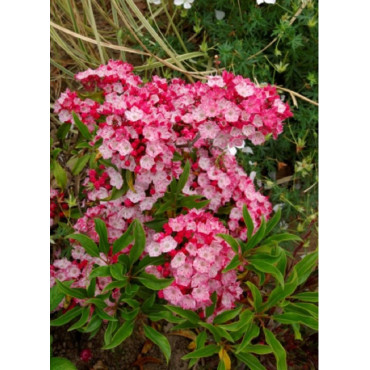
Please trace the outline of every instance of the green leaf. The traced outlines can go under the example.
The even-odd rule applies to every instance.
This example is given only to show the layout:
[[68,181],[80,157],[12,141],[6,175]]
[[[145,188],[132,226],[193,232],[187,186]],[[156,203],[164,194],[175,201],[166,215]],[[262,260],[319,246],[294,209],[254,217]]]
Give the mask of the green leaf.
[[302,337],[300,330],[300,325],[295,323],[294,323],[292,324],[291,325],[293,329],[294,335],[294,336],[296,340],[301,340],[301,341],[303,340]]
[[96,278],[94,278],[90,280],[90,283],[87,290],[87,296],[91,298],[93,298],[95,296],[96,288]]
[[177,183],[176,194],[176,195],[180,194],[186,183],[188,179],[190,170],[190,162],[187,160],[184,167],[183,171]]
[[118,288],[122,288],[126,286],[128,282],[128,277],[124,277],[124,279],[122,279],[119,281],[114,281],[110,283],[104,288],[103,292],[107,292],[113,289]]
[[253,353],[262,355],[272,353],[272,348],[271,350],[270,346],[257,344],[258,345],[250,345],[246,346],[243,352],[246,353]]
[[126,321],[130,321],[130,322],[134,320],[140,311],[140,308],[137,308],[133,310],[123,309],[121,309],[121,317],[125,319]]
[[134,271],[136,273],[140,271],[149,265],[155,265],[153,266],[161,265],[165,262],[165,258],[164,255],[162,255],[155,257],[151,257],[147,255],[143,258],[142,258]]
[[222,271],[223,273],[227,273],[226,272],[234,269],[238,267],[241,262],[238,255],[237,255],[233,257],[233,258],[230,262]]
[[245,333],[242,341],[237,348],[237,349],[236,353],[243,352],[244,352],[245,349],[249,344],[252,339],[258,336],[260,332],[260,328],[257,325],[253,324],[251,325],[249,325],[248,328]]
[[259,361],[256,357],[248,353],[239,353],[237,354],[236,355],[237,359],[239,360],[248,366],[250,370],[266,370],[266,369]]
[[263,243],[264,245],[276,243],[279,243],[287,241],[302,241],[302,239],[300,237],[290,233],[282,233],[280,234],[276,234],[269,237],[265,239]]
[[292,273],[289,277],[287,281],[284,286],[284,288],[280,286],[276,287],[271,293],[266,303],[262,307],[264,311],[270,308],[276,304],[278,302],[284,299],[290,295],[296,290],[298,283],[298,277],[297,273],[295,269],[293,269]]
[[95,229],[99,236],[99,247],[100,251],[106,255],[109,253],[109,249],[108,234],[105,222],[98,218],[95,218],[94,221],[95,225]]
[[173,278],[169,279],[159,279],[153,275],[142,272],[138,277],[135,277],[135,279],[139,280],[144,286],[152,290],[161,290],[169,286],[174,280]]
[[290,312],[286,312],[286,313],[279,315],[273,315],[272,318],[273,319],[281,323],[286,324],[297,324],[297,323],[305,325],[311,328],[316,331],[318,331],[318,320],[311,316]]
[[206,316],[207,318],[213,314],[214,313],[217,302],[217,293],[216,291],[212,293],[211,298],[212,303],[211,305],[206,307]]
[[165,357],[168,365],[168,363],[171,355],[171,348],[169,343],[166,337],[162,334],[161,334],[157,331],[151,327],[144,325],[144,330],[145,336],[157,345],[158,345]]
[[86,139],[90,141],[92,138],[92,136],[89,131],[86,125],[80,120],[76,114],[76,113],[73,112],[72,114],[73,116],[74,122],[76,126],[80,132],[82,136]]
[[145,232],[140,222],[136,220],[135,223],[134,234],[135,242],[129,253],[129,257],[131,265],[132,265],[138,260],[145,248],[146,241]]
[[228,331],[236,332],[243,328],[247,327],[253,318],[253,313],[249,310],[244,310],[240,315],[240,320],[236,322],[230,324],[222,325],[218,325],[222,328]]
[[82,308],[82,313],[80,319],[68,329],[68,331],[72,331],[73,330],[78,329],[85,325],[89,318],[90,308],[89,306]]
[[247,228],[247,240],[249,241],[252,236],[254,229],[254,224],[246,205],[243,205],[243,217],[245,224]]
[[248,281],[247,284],[251,291],[253,299],[255,311],[258,312],[260,311],[262,303],[262,297],[260,292],[258,289],[252,282]]
[[58,128],[57,133],[57,138],[60,140],[64,140],[66,137],[69,131],[70,131],[71,125],[70,123],[64,123]]
[[96,315],[94,315],[91,319],[87,326],[82,330],[85,333],[94,333],[94,336],[100,327],[102,323],[102,319]]
[[256,259],[249,263],[252,266],[258,270],[262,272],[271,274],[279,283],[283,288],[284,286],[284,277],[280,271],[272,264],[268,262],[266,262],[262,260],[256,260]]
[[[50,312],[54,311],[65,296],[65,293],[61,292],[57,285],[54,285],[50,290]],[[69,287],[73,282],[74,281],[66,281],[63,283]]]
[[309,276],[316,265],[317,263],[318,257],[318,253],[317,251],[312,253],[305,256],[301,261],[296,264],[294,268],[297,272],[298,276],[298,285],[300,285],[306,281]]
[[257,231],[247,242],[244,252],[254,248],[255,246],[259,244],[264,237],[265,236],[266,224],[264,217],[263,216],[261,222],[260,226]]
[[50,360],[50,370],[77,370],[76,366],[70,361],[68,359],[59,357],[51,357]]
[[221,326],[215,326],[211,324],[203,322],[201,322],[198,324],[209,330],[213,336],[216,342],[220,342],[221,338],[225,338],[230,342],[234,342],[234,340],[230,334],[220,325]]
[[152,321],[166,320],[166,321],[177,324],[182,322],[185,320],[183,319],[173,315],[171,312],[167,311],[163,311],[159,312],[153,312],[148,314],[149,319]]
[[[206,206],[210,203],[210,200],[204,199],[204,197],[203,196],[195,195],[191,195],[189,196],[185,196],[181,198],[178,202],[178,207],[182,207],[190,209],[196,208],[194,209],[200,209]],[[199,200],[202,199],[204,200]]]
[[104,334],[104,344],[107,345],[111,342],[112,337],[113,333],[116,329],[118,325],[118,321],[109,321],[107,328]]
[[281,344],[276,338],[274,334],[269,330],[267,328],[263,328],[264,333],[267,344],[270,346],[276,359],[277,365],[277,370],[287,370],[286,354],[285,350]]
[[95,268],[94,268],[90,274],[89,275],[89,279],[92,279],[98,277],[103,277],[110,276],[110,267],[108,266],[100,266]]
[[221,348],[221,347],[217,345],[212,344],[199,349],[198,349],[182,357],[183,360],[185,360],[193,358],[200,358],[209,357],[219,352]]
[[213,322],[215,324],[221,324],[231,320],[237,316],[240,312],[242,308],[242,306],[240,306],[232,310],[227,310],[216,316]]
[[82,308],[83,307],[78,307],[76,306],[62,315],[57,318],[58,319],[53,320],[50,322],[51,326],[60,326],[64,325],[69,322],[76,317],[81,314]]
[[81,234],[71,234],[65,237],[70,239],[77,240],[89,255],[93,257],[100,257],[99,251],[98,247],[92,239],[85,235]]
[[123,265],[119,263],[115,263],[117,264],[110,265],[110,272],[112,277],[117,280],[124,280],[127,278],[123,273]]
[[281,208],[279,208],[272,218],[267,222],[266,227],[265,235],[268,235],[274,228],[277,225],[281,218]]
[[109,344],[104,346],[103,349],[111,349],[116,347],[119,345],[131,335],[133,331],[134,326],[134,322],[126,321],[117,331],[113,336],[112,340]]
[[298,293],[290,297],[292,298],[307,302],[314,302],[314,303],[318,302],[318,292],[301,292],[303,293]]
[[78,158],[74,164],[71,171],[74,176],[78,175],[84,168],[88,162],[90,158],[90,154],[86,154],[81,157]]
[[111,316],[108,314],[103,310],[98,307],[95,308],[96,313],[102,320],[113,321],[117,321],[117,319],[116,318]]
[[196,324],[200,321],[199,316],[194,312],[189,310],[185,310],[179,307],[172,306],[166,305],[165,308],[173,312],[186,319],[190,321],[191,323]]
[[220,237],[228,243],[231,247],[234,252],[238,255],[240,250],[240,247],[238,242],[231,236],[227,234],[223,234],[222,233],[215,235],[219,237]]
[[114,241],[113,246],[113,254],[116,254],[121,251],[132,243],[134,239],[134,235],[133,235],[132,231],[136,223],[132,222],[129,226],[125,232],[121,237]]
[[54,176],[58,185],[61,189],[65,189],[67,184],[67,175],[65,171],[55,159],[53,162],[54,170],[53,168],[53,172]]
[[65,284],[62,282],[58,280],[56,280],[56,283],[58,287],[58,289],[66,295],[80,299],[82,299],[87,298],[87,294],[86,289],[78,288],[70,288],[69,285]]
[[163,229],[163,225],[168,222],[168,219],[166,218],[159,218],[148,222],[145,222],[145,226],[156,231],[157,232],[161,232]]
[[295,302],[297,303],[291,303],[283,308],[287,311],[293,311],[298,313],[302,313],[305,315],[310,315],[316,318],[318,318],[318,306],[313,304],[307,303]]

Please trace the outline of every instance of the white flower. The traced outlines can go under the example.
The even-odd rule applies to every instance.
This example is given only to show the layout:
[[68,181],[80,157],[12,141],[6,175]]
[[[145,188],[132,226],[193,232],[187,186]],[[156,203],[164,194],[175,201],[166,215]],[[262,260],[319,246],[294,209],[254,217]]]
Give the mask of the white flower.
[[257,4],[259,5],[263,3],[271,4],[275,4],[276,0],[257,0]]
[[215,10],[215,16],[217,20],[222,20],[225,16],[225,12],[219,10]]
[[178,6],[183,5],[183,6],[185,9],[189,9],[191,8],[191,4],[195,1],[193,0],[174,0],[174,4]]
[[148,0],[148,2],[152,4],[159,5],[161,1],[162,0]]

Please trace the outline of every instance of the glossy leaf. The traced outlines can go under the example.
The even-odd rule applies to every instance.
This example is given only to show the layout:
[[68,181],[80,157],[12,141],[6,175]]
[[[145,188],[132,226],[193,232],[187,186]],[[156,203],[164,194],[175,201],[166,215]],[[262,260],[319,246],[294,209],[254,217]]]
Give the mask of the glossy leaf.
[[241,262],[240,263],[239,256],[237,255],[233,257],[233,258],[230,262],[222,271],[224,273],[226,272],[237,268]]
[[235,309],[225,311],[220,314],[216,316],[213,322],[215,324],[221,324],[231,320],[237,316],[240,312],[242,308],[242,306],[240,306]]
[[80,319],[67,330],[70,331],[81,328],[83,326],[86,324],[89,318],[90,311],[90,307],[89,306],[82,308],[82,313]]
[[65,171],[55,159],[53,162],[53,173],[56,181],[58,185],[61,189],[65,189],[67,184],[67,175]]
[[142,254],[145,248],[146,241],[145,232],[140,222],[136,220],[135,223],[134,232],[134,236],[135,242],[129,253],[129,257],[131,265],[133,265],[139,258]]
[[56,283],[58,287],[58,289],[66,295],[80,299],[82,299],[87,298],[87,294],[86,289],[78,288],[70,288],[69,285],[70,284],[66,284],[58,280],[56,280]]
[[235,239],[231,236],[227,234],[223,234],[221,233],[216,235],[219,237],[220,237],[228,243],[231,247],[234,252],[238,255],[240,250],[240,248],[239,244],[236,239]]
[[89,255],[93,257],[98,257],[100,256],[98,247],[94,241],[92,239],[85,235],[81,234],[71,234],[66,237],[67,238],[77,240]]
[[292,298],[307,302],[311,302],[315,303],[318,302],[318,292],[300,292],[302,293],[298,293],[291,297]]
[[60,357],[51,357],[50,360],[50,370],[77,370],[76,366],[70,361],[68,359]]
[[94,218],[95,225],[95,229],[99,236],[99,248],[101,252],[107,255],[109,252],[108,232],[106,227],[105,222],[100,219],[96,218],[95,220]]
[[113,254],[116,254],[121,251],[128,246],[134,241],[134,236],[132,232],[133,229],[136,223],[132,222],[127,229],[123,235],[113,242]]
[[245,224],[247,228],[247,238],[248,242],[251,238],[254,230],[254,224],[246,205],[243,205],[243,217]]
[[176,195],[180,194],[186,183],[188,179],[190,170],[190,162],[187,160],[184,167],[182,174],[181,174],[177,183],[176,191]]
[[297,272],[298,276],[298,285],[299,285],[305,282],[317,264],[318,257],[318,253],[317,251],[307,255],[299,262],[294,267]]
[[182,357],[183,360],[185,360],[193,358],[202,358],[209,357],[219,352],[221,347],[217,345],[212,344],[199,349],[198,349]]
[[281,343],[277,340],[275,336],[271,331],[266,328],[263,328],[264,333],[267,344],[270,346],[276,359],[277,370],[287,370],[286,353],[284,348]]
[[118,326],[118,321],[109,321],[107,328],[105,331],[104,336],[104,344],[107,345],[110,343],[114,332]]
[[119,345],[131,335],[133,331],[134,326],[134,322],[126,321],[117,331],[113,336],[112,340],[109,344],[104,346],[103,349],[111,349],[116,347]]
[[318,320],[311,316],[290,312],[286,312],[286,313],[279,315],[274,315],[273,314],[272,319],[284,324],[292,324],[297,323],[305,325],[317,331],[318,329]]
[[265,245],[275,243],[279,243],[287,241],[302,241],[302,240],[299,236],[289,233],[282,233],[280,234],[276,234],[269,237],[264,240],[263,244]]
[[256,312],[259,312],[261,308],[262,302],[262,298],[261,294],[259,290],[252,282],[248,281],[247,284],[249,288],[251,291],[253,299],[253,304]]
[[258,336],[260,332],[260,328],[257,325],[253,324],[252,324],[247,329],[242,341],[238,347],[237,348],[236,353],[244,352],[247,347],[253,338],[257,337]]
[[240,353],[236,354],[236,356],[238,359],[239,360],[248,366],[250,370],[266,370],[266,369],[260,362],[256,357],[249,353]]
[[173,278],[167,279],[159,279],[155,276],[151,274],[148,274],[143,272],[137,277],[135,278],[138,280],[146,287],[153,290],[161,290],[169,286],[174,280]]
[[171,355],[171,348],[167,338],[162,334],[157,331],[151,327],[146,325],[144,325],[144,330],[145,336],[149,339],[154,343],[159,346],[166,359],[167,364],[168,363]]
[[266,226],[266,230],[265,235],[268,235],[274,228],[277,225],[281,218],[281,208],[279,208],[275,213],[273,217],[267,222]]
[[62,315],[55,319],[50,322],[51,326],[61,326],[66,324],[76,317],[81,314],[82,308],[83,307],[78,307],[76,306]]
[[192,323],[195,324],[199,322],[199,316],[194,312],[189,310],[185,310],[179,307],[172,306],[166,305],[164,307],[171,311],[188,320]]
[[79,118],[76,114],[76,113],[72,112],[74,122],[76,126],[80,132],[82,136],[86,139],[90,141],[92,138],[92,136],[87,127]]
[[78,175],[85,167],[88,162],[90,158],[90,154],[86,154],[81,157],[78,158],[72,168],[71,171],[74,176]]
[[262,272],[271,274],[279,283],[283,288],[284,286],[284,277],[280,271],[273,264],[266,262],[262,260],[252,260],[254,261],[249,264],[258,270]]

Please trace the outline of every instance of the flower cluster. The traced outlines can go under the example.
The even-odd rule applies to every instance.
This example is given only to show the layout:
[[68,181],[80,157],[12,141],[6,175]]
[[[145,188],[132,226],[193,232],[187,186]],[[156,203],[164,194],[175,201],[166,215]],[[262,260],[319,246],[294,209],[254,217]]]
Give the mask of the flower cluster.
[[187,309],[193,310],[204,309],[212,303],[211,299],[212,293],[216,292],[217,301],[215,314],[234,307],[234,303],[238,300],[242,292],[236,277],[236,272],[232,270],[225,273],[221,272],[227,265],[233,257],[234,253],[228,244],[216,234],[228,232],[219,220],[203,210],[191,210],[188,214],[169,219],[169,223],[164,225],[164,232],[155,234],[151,243],[146,246],[146,250],[150,256],[157,256],[163,254],[170,256],[170,262],[162,266],[149,266],[146,271],[161,277],[173,276],[175,280],[171,285],[160,292],[161,296],[174,305]]
[[[147,252],[151,255],[167,254],[171,259],[166,265],[154,270],[156,274],[169,275],[176,277],[175,284],[163,292],[163,297],[172,303],[196,310],[210,304],[210,295],[217,291],[219,312],[232,306],[242,292],[236,282],[235,272],[220,274],[234,253],[216,234],[222,232],[246,240],[246,231],[242,218],[242,207],[246,204],[256,227],[263,216],[267,219],[272,209],[268,199],[255,189],[253,182],[238,164],[234,156],[227,152],[229,148],[242,145],[245,139],[256,145],[264,143],[266,135],[276,136],[282,131],[284,120],[292,115],[288,105],[282,102],[273,86],[257,86],[248,79],[225,72],[220,76],[210,76],[207,82],[188,84],[177,78],[170,81],[154,76],[150,82],[144,83],[133,72],[133,66],[119,61],[111,61],[95,70],[89,69],[75,76],[88,93],[64,92],[55,104],[55,110],[61,122],[74,124],[74,112],[93,135],[90,144],[101,143],[98,150],[105,163],[87,171],[82,183],[86,198],[82,206],[88,206],[83,216],[75,224],[75,230],[99,241],[94,226],[94,218],[100,218],[106,223],[109,242],[116,240],[135,218],[143,223],[153,219],[153,206],[166,192],[173,179],[179,179],[185,159],[191,164],[188,180],[182,191],[184,195],[201,195],[211,202],[201,211],[191,210],[188,214],[171,219],[162,234],[146,228]],[[73,286],[86,287],[88,274],[94,265],[103,263],[102,259],[89,257],[76,243],[72,250],[73,261],[55,260],[52,269],[52,285],[55,278],[63,281],[74,279]],[[97,294],[107,282],[105,278],[98,278]],[[222,215],[228,226],[228,231],[213,215]],[[122,191],[122,195],[114,200],[109,200],[114,191]]]

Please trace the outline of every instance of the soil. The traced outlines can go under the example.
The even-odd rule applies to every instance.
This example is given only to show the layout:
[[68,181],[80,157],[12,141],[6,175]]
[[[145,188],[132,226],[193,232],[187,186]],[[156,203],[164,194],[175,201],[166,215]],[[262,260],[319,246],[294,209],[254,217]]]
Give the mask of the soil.
[[[102,350],[104,331],[104,326],[94,338],[89,339],[89,334],[80,333],[76,331],[67,332],[68,325],[63,327],[56,327],[51,329],[51,334],[53,337],[53,356],[67,358],[75,364],[78,370],[123,370],[127,369],[154,370],[186,370],[188,367],[188,361],[180,360],[184,355],[189,352],[188,347],[190,340],[186,338],[174,335],[167,335],[171,348],[172,353],[169,365],[167,366],[165,359],[159,348],[147,341],[143,335],[137,331],[119,346],[112,350]],[[87,362],[80,360],[80,354],[85,349],[90,349],[93,357]]]

